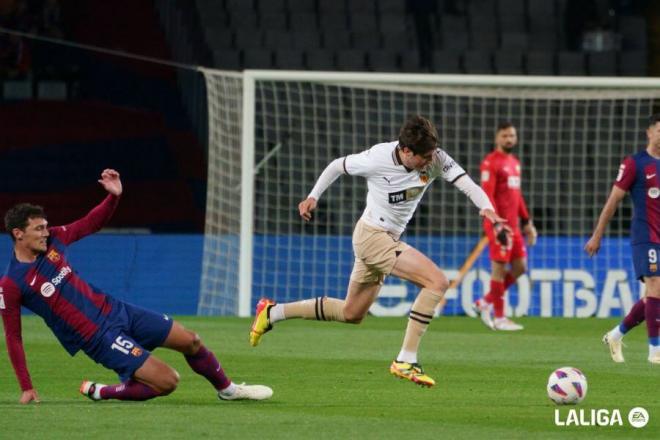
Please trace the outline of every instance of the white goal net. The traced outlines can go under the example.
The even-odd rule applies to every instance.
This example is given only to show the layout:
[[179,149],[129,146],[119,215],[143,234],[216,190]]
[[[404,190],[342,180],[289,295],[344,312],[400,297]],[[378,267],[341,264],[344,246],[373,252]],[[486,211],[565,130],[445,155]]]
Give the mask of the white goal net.
[[[344,297],[353,262],[351,232],[365,205],[366,185],[362,178],[343,176],[324,194],[312,223],[303,224],[296,209],[326,165],[335,158],[366,149],[377,142],[396,140],[401,125],[411,114],[421,114],[437,124],[442,146],[479,182],[478,166],[492,147],[495,128],[501,121],[508,120],[518,127],[519,143],[515,153],[522,161],[522,190],[540,235],[538,245],[528,250],[530,270],[509,293],[509,312],[515,315],[558,316],[617,316],[630,307],[639,296],[640,287],[633,274],[629,256],[628,229],[631,210],[627,200],[611,223],[599,257],[589,260],[582,250],[609,191],[622,158],[646,146],[646,119],[660,104],[660,87],[651,81],[637,80],[628,87],[614,80],[595,87],[594,79],[541,81],[536,77],[498,77],[474,79],[463,77],[249,71],[239,76],[205,70],[209,106],[209,156],[207,218],[199,314],[250,314],[258,298],[265,296],[284,302],[319,296]],[[483,234],[477,210],[462,193],[443,181],[435,181],[417,210],[403,239],[432,258],[452,278]],[[446,314],[471,314],[469,304],[488,287],[490,268],[486,250],[457,289],[447,292]],[[379,315],[405,315],[418,288],[389,277],[371,313]]]

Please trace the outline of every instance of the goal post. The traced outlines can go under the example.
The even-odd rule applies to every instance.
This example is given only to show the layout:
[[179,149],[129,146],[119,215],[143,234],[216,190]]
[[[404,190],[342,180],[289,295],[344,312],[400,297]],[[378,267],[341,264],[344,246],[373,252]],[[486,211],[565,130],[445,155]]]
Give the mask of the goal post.
[[[478,166],[491,147],[496,124],[509,119],[519,130],[519,144],[515,152],[523,166],[522,189],[541,236],[536,247],[529,249],[530,272],[509,293],[508,311],[516,315],[555,316],[619,316],[641,293],[632,273],[627,242],[630,205],[626,201],[611,223],[600,254],[591,260],[581,250],[607,197],[621,159],[645,146],[645,118],[660,106],[660,80],[644,78],[602,78],[352,73],[339,72],[249,71],[234,73],[203,69],[208,95],[209,157],[206,221],[199,314],[249,316],[261,295],[285,302],[323,295],[344,298],[352,263],[351,230],[364,208],[366,185],[363,179],[342,175],[322,197],[313,222],[304,225],[297,215],[297,203],[306,196],[320,173],[332,159],[369,148],[372,144],[396,139],[399,128],[409,114],[422,114],[437,124],[442,146],[479,182]],[[438,180],[426,194],[403,239],[431,257],[452,279],[482,235],[477,209],[451,185]],[[459,287],[448,291],[445,314],[471,314],[470,302],[487,288],[490,269],[486,251],[465,275]],[[373,314],[402,315],[417,294],[415,287],[388,277]]]

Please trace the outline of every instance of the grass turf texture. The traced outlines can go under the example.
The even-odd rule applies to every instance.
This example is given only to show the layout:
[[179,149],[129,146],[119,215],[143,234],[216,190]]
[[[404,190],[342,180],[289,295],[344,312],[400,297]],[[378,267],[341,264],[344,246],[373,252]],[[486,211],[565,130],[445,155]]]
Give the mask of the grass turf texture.
[[[249,320],[234,318],[204,318],[182,317],[178,320],[200,334],[235,382],[264,383],[275,389],[272,400],[264,402],[220,402],[208,383],[190,370],[180,354],[159,348],[155,353],[180,371],[180,387],[170,396],[145,402],[89,401],[77,392],[83,378],[113,384],[117,377],[81,354],[71,359],[40,319],[30,316],[23,319],[23,335],[34,385],[42,397],[42,404],[25,406],[17,404],[20,392],[6,354],[0,355],[0,438],[14,439],[73,438],[288,438],[525,438],[660,438],[660,367],[648,363],[645,325],[638,327],[626,337],[626,364],[614,364],[599,338],[617,321],[597,319],[520,319],[527,329],[513,333],[488,331],[478,320],[464,317],[444,317],[434,320],[422,343],[421,362],[438,384],[429,390],[389,375],[388,366],[400,347],[406,322],[403,318],[368,318],[359,326],[296,320],[277,324],[256,349],[248,345]],[[545,389],[548,376],[556,367],[569,366],[581,368],[588,378],[589,391],[585,401],[577,407],[560,407],[562,421],[570,408],[621,410],[623,427],[559,427],[554,424],[555,405],[548,400]],[[629,409],[644,406],[650,414],[650,423],[642,429],[633,429],[626,420]],[[2,337],[1,352],[7,353]]]

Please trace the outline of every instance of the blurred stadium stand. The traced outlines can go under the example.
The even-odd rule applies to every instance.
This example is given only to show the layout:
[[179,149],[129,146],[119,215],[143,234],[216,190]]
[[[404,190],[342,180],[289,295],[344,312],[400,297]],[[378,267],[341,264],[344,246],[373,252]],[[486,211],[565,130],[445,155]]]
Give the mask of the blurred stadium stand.
[[[103,2],[99,0],[0,0],[0,23],[9,28],[150,57],[229,70],[257,68],[359,71],[553,75],[634,76],[660,75],[660,2],[645,0],[159,0]],[[0,34],[0,115],[3,119],[1,208],[26,199],[47,205],[55,222],[66,221],[84,212],[102,196],[94,184],[99,171],[108,165],[121,170],[128,192],[112,227],[144,227],[157,231],[203,231],[205,194],[206,90],[198,73]],[[51,170],[50,164],[67,157],[62,169]],[[53,187],[61,192],[52,197]]]
[[[569,72],[586,75],[648,75],[648,53],[658,53],[657,46],[651,47],[658,12],[648,0],[430,0],[194,0],[156,0],[171,45],[180,45],[181,25],[187,26],[185,42],[201,43],[201,47],[191,48],[195,62],[223,69],[238,69],[255,67],[253,56],[245,56],[247,50],[267,49],[277,51],[295,49],[305,51],[307,69],[458,73],[472,73],[565,75]],[[300,69],[302,64],[298,55],[290,57],[272,56],[257,63],[261,68]],[[215,54],[232,49],[242,54],[238,63],[235,56],[221,58]],[[479,62],[474,55],[481,52],[493,54],[493,62]],[[446,54],[457,54],[460,62],[455,62],[455,55],[440,61]],[[401,62],[391,62],[394,57],[401,57]],[[364,59],[357,51],[364,51]]]
[[[48,42],[0,34],[2,54],[0,117],[3,121],[3,132],[0,144],[2,183],[0,194],[0,209],[3,213],[14,203],[29,201],[45,206],[52,224],[67,223],[84,214],[101,200],[105,194],[96,181],[104,168],[111,167],[120,170],[125,189],[122,204],[109,226],[113,228],[135,228],[169,232],[202,232],[204,222],[205,182],[204,135],[196,133],[178,89],[176,69],[59,45]],[[56,0],[0,0],[1,24],[8,28],[156,58],[171,59],[170,49],[153,2]],[[117,10],[131,12],[118,17]]]

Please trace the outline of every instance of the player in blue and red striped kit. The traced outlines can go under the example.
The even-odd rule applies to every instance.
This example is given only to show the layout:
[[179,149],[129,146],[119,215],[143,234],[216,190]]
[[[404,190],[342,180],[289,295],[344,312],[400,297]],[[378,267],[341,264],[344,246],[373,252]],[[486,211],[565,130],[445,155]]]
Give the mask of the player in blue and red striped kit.
[[646,132],[648,140],[646,149],[625,158],[621,165],[611,193],[602,211],[592,236],[585,246],[585,251],[591,256],[598,252],[601,239],[608,223],[626,192],[630,192],[633,204],[633,215],[631,227],[631,239],[633,262],[636,275],[646,286],[646,295],[635,304],[620,324],[604,335],[603,342],[609,346],[612,359],[616,362],[624,362],[622,351],[622,338],[629,330],[646,320],[649,344],[649,362],[660,365],[660,264],[659,260],[660,256],[660,113],[651,116]]
[[109,194],[104,200],[84,217],[66,226],[49,227],[42,207],[24,203],[14,206],[5,215],[5,226],[14,243],[14,252],[5,273],[0,280],[0,306],[9,356],[22,391],[19,403],[39,402],[39,396],[31,381],[26,362],[21,333],[21,305],[42,317],[68,353],[73,357],[80,349],[96,362],[117,372],[122,382],[117,385],[105,385],[84,380],[80,389],[81,393],[93,400],[115,399],[124,400],[145,400],[171,393],[177,387],[179,375],[173,368],[150,353],[156,347],[165,347],[181,352],[192,369],[209,380],[223,400],[251,399],[256,400],[268,399],[272,394],[272,389],[261,385],[234,384],[225,374],[214,354],[204,346],[199,336],[165,315],[152,312],[120,301],[84,281],[71,266],[66,256],[67,248],[70,244],[101,229],[108,221],[117,207],[122,190],[120,174],[109,168],[102,172],[99,182]]

